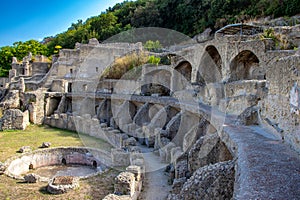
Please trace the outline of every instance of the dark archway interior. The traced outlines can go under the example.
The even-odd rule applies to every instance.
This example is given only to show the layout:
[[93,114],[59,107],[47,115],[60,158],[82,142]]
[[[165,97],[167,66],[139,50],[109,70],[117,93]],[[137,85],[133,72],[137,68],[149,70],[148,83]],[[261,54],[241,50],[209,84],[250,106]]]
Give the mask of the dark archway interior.
[[94,168],[97,168],[98,165],[96,161],[92,161],[94,162],[92,164]]
[[171,79],[171,75],[172,76],[170,72],[166,70],[155,70],[151,72],[146,74],[145,77],[147,83],[148,81],[148,84],[143,85],[142,88],[142,94],[146,95],[158,94],[162,96],[170,96]]
[[249,80],[256,79],[261,80],[265,79],[265,72],[262,70],[260,70],[258,57],[252,52],[248,50],[247,50],[240,52],[233,60],[230,65],[231,76],[230,77],[229,82],[241,80]]
[[30,164],[29,166],[29,170],[32,170],[33,168],[33,164]]
[[208,46],[206,49],[206,51],[210,56],[213,60],[219,71],[221,74],[222,66],[222,62],[221,57],[217,49],[215,48],[217,47],[212,46]]
[[185,77],[185,79],[189,82],[191,82],[192,67],[190,63],[188,61],[184,61],[182,62],[177,66],[175,67],[175,71],[176,70]]

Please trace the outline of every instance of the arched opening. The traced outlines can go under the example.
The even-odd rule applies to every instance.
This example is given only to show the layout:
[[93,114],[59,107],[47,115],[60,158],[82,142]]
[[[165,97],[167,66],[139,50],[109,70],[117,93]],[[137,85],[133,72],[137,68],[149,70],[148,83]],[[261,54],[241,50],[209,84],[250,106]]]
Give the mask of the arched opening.
[[169,71],[161,69],[162,70],[155,70],[150,72],[145,75],[145,82],[147,83],[149,83],[142,86],[142,94],[147,95],[145,96],[150,96],[154,94],[156,94],[160,96],[170,96],[171,74]]
[[98,117],[99,111],[99,105],[95,106],[95,113]]
[[92,166],[95,168],[99,167],[98,166],[97,162],[95,161],[93,161]]
[[211,46],[206,47],[205,51],[201,59],[200,66],[198,72],[198,77],[200,77],[202,78],[198,81],[203,81],[203,79],[205,83],[213,83],[220,82],[222,79],[222,60],[218,50],[214,46],[210,45]]
[[29,166],[29,170],[30,170],[34,169],[33,166],[32,162]]
[[62,164],[65,165],[67,164],[66,159],[64,157],[62,160]]
[[190,63],[188,61],[184,61],[180,63],[175,67],[175,70],[179,72],[182,76],[183,75],[188,82],[191,82],[192,67]]
[[241,80],[254,80],[252,79],[259,80],[264,80],[265,78],[265,71],[259,67],[259,60],[257,56],[252,52],[248,50],[246,50],[241,52],[231,61],[230,68],[231,75],[229,81],[229,82]]

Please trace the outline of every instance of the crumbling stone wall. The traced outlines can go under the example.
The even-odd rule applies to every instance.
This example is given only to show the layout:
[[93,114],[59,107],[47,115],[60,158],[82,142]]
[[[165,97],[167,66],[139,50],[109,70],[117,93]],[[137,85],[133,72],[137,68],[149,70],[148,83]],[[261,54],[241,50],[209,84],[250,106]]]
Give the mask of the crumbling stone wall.
[[29,126],[29,115],[28,111],[22,112],[21,110],[17,109],[7,109],[9,110],[5,110],[3,116],[0,120],[0,130],[25,130],[27,126],[28,124]]
[[188,156],[188,160],[189,170],[192,174],[194,172],[199,168],[207,165],[214,164],[220,162],[231,160],[233,159],[231,154],[224,143],[220,140],[220,138],[217,133],[213,134],[209,134],[205,136],[200,138],[193,146],[189,152]]
[[269,67],[267,73],[267,79],[269,82],[269,91],[266,100],[261,103],[262,113],[262,118],[267,125],[273,130],[274,134],[281,138],[288,143],[295,149],[300,153],[300,136],[299,132],[300,126],[300,98],[299,94],[300,82],[300,66],[299,68],[300,57],[298,51],[297,54],[293,56],[282,58]]
[[233,161],[227,161],[229,162],[218,163],[213,165],[209,165],[198,169],[193,175],[183,186],[179,194],[169,195],[168,200],[179,200],[200,199],[206,200],[217,199],[230,199],[233,197],[233,193],[235,178],[235,172],[234,167],[235,165]]

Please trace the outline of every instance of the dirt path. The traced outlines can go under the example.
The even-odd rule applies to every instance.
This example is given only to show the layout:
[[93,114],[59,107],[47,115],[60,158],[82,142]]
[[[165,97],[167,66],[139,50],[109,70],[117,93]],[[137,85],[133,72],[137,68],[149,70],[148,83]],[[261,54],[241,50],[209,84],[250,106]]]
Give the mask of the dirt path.
[[168,184],[168,177],[165,173],[164,171],[165,171],[166,164],[160,162],[160,158],[152,152],[150,151],[154,149],[149,149],[145,147],[141,147],[143,152],[144,152],[144,156],[146,168],[146,173],[142,192],[140,196],[139,200],[165,200],[167,197],[172,187],[172,186]]

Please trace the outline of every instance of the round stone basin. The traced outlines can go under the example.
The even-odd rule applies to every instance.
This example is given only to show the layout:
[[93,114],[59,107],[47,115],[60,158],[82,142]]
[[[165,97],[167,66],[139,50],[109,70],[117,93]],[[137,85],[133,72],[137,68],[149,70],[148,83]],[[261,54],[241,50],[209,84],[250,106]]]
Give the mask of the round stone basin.
[[107,152],[100,150],[81,147],[63,147],[59,148],[53,148],[38,150],[31,153],[25,153],[20,156],[12,158],[6,161],[5,166],[7,166],[5,174],[16,179],[24,179],[24,175],[33,173],[38,175],[41,177],[41,181],[48,181],[52,178],[56,176],[69,176],[81,178],[86,178],[102,173],[106,169],[110,162],[110,156],[107,155]]

